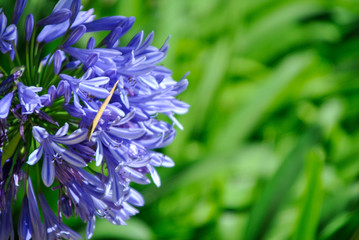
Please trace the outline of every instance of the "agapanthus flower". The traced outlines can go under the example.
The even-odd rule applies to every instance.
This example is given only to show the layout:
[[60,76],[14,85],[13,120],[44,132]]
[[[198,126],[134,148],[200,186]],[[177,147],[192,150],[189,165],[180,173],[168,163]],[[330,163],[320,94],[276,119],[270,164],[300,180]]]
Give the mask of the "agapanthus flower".
[[[21,17],[26,6],[27,0],[16,0],[10,25],[7,20],[10,14],[3,12],[0,5],[0,53],[11,56],[0,64],[0,240],[17,237],[21,239],[81,239],[80,235],[61,222],[64,217],[79,217],[87,226],[86,238],[91,238],[94,234],[96,218],[103,218],[113,224],[125,225],[127,219],[139,212],[136,208],[144,205],[145,201],[139,192],[134,189],[131,183],[148,184],[152,181],[159,187],[161,183],[156,167],[174,167],[173,159],[155,150],[172,143],[176,133],[175,126],[183,128],[174,115],[187,113],[189,105],[177,99],[177,95],[183,92],[189,84],[184,76],[179,82],[172,80],[172,71],[160,65],[168,50],[168,38],[160,49],[151,45],[154,37],[153,31],[146,38],[143,31],[135,35],[127,45],[119,46],[120,38],[127,33],[135,21],[135,17],[113,16],[95,19],[94,10],[83,10],[80,0],[60,0],[46,18],[38,19],[31,14]],[[107,31],[107,35],[97,44],[93,37],[89,38],[87,45],[83,48],[78,43],[83,36],[98,31]],[[20,201],[19,221],[15,223],[12,214],[16,201]],[[48,200],[58,197],[56,209],[51,209]],[[49,198],[42,193],[46,187],[55,195]],[[18,56],[17,45],[25,41],[26,45]],[[168,115],[169,122],[157,119],[159,114]],[[18,31],[24,31],[25,39],[18,39]],[[48,44],[59,38],[58,45]],[[39,179],[34,186],[31,179]],[[18,29],[22,20],[24,29]],[[26,191],[17,191],[20,186]]]
[[0,50],[3,54],[13,50],[13,42],[15,42],[17,38],[17,30],[16,25],[12,24],[11,23],[8,27],[7,24],[7,19],[4,12],[0,9]]

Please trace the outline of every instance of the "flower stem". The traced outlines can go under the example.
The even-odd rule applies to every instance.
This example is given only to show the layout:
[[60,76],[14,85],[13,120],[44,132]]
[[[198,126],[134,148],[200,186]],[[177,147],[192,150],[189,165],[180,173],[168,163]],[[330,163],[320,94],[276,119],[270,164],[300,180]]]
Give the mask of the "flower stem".
[[39,83],[38,83],[41,88],[41,84],[43,79],[44,78],[48,75],[46,75],[49,63],[49,62],[51,58],[54,54],[56,52],[57,48],[55,48],[51,53],[48,58],[44,67],[44,69],[45,70],[41,71],[39,79]]
[[12,59],[11,60],[11,56],[8,54],[10,53],[7,54],[9,61],[10,65],[12,69],[16,67],[15,66]]
[[0,66],[0,71],[4,73],[5,75],[9,75],[7,73],[1,65]]
[[25,83],[28,84],[29,84],[31,80],[30,65],[31,67],[30,62],[30,57],[31,53],[29,51],[29,42],[26,42],[26,78]]
[[12,41],[14,48],[15,54],[15,58],[19,66],[23,65],[21,63],[21,59],[20,61],[19,55],[17,49],[15,45],[15,43],[16,42]]

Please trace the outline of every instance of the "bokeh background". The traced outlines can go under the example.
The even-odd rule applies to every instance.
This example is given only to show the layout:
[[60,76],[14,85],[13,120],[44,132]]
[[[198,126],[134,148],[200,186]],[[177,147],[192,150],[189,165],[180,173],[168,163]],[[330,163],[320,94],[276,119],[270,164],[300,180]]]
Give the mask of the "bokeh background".
[[[162,152],[174,158],[176,165],[173,169],[159,169],[162,180],[161,189],[153,185],[135,187],[143,194],[146,201],[139,214],[128,221],[128,226],[114,226],[104,221],[97,221],[93,239],[196,239],[243,240],[262,239],[359,239],[359,15],[359,2],[355,0],[112,0],[83,0],[84,8],[94,8],[98,17],[114,15],[135,16],[137,20],[132,30],[121,41],[122,46],[141,29],[148,33],[155,31],[154,45],[160,47],[170,34],[170,50],[163,64],[173,70],[173,77],[178,80],[189,70],[189,89],[179,97],[192,106],[188,114],[178,117],[186,130],[179,131],[176,140]],[[26,12],[34,12],[38,19],[49,13],[57,1],[30,0]],[[77,221],[68,221],[69,225],[84,234],[86,229]],[[5,7],[13,1],[1,0]]]

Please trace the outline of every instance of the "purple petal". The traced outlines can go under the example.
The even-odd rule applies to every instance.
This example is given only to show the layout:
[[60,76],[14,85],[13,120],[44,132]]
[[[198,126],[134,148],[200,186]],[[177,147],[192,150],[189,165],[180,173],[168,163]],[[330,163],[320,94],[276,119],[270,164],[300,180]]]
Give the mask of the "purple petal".
[[33,231],[30,214],[29,210],[28,199],[26,195],[25,195],[23,199],[21,209],[18,226],[18,234],[20,239],[23,240],[30,240],[32,236]]
[[68,123],[65,123],[63,127],[62,127],[56,132],[55,136],[65,136],[67,134],[69,127]]
[[70,10],[68,9],[61,9],[57,11],[51,13],[51,15],[45,18],[38,21],[37,24],[38,26],[53,25],[65,22],[67,20],[71,17],[72,14]]
[[33,165],[38,162],[41,157],[42,157],[43,153],[43,144],[40,144],[40,147],[33,151],[30,155],[28,159],[27,164],[32,165]]
[[184,129],[180,122],[175,118],[173,114],[169,114],[168,117],[172,120],[175,125],[179,127],[179,129],[184,130]]
[[109,133],[115,136],[125,139],[136,139],[142,137],[146,132],[145,130],[141,129],[132,129],[124,128],[110,127],[109,130],[110,130]]
[[146,64],[155,64],[161,61],[165,58],[166,54],[162,52],[153,52],[149,53],[145,55],[146,59]]
[[33,239],[42,239],[44,236],[44,231],[43,226],[41,222],[40,214],[39,213],[38,206],[34,192],[30,176],[28,179],[27,195],[29,203],[29,208],[30,216],[32,220],[34,232],[33,233]]
[[109,48],[115,47],[114,46],[115,44],[122,35],[122,30],[124,29],[120,26],[118,26],[109,33],[104,40],[105,45]]
[[97,78],[93,78],[86,80],[85,80],[80,83],[87,85],[99,86],[104,85],[108,83],[110,79],[107,77],[95,77]]
[[100,166],[101,162],[102,164],[103,156],[103,147],[101,141],[97,141],[97,145],[96,154],[95,159],[96,157],[96,166]]
[[12,74],[10,75],[6,78],[6,79],[1,82],[0,87],[0,95],[2,95],[11,87],[15,80],[17,80],[17,74]]
[[80,79],[80,81],[85,80],[91,77],[93,73],[93,70],[92,69],[88,69],[83,75]]
[[49,25],[44,27],[42,31],[38,34],[37,39],[38,42],[43,42],[47,43],[52,41],[65,34],[66,30],[69,26],[69,22],[67,21],[64,22],[56,25]]
[[55,6],[53,10],[55,12],[60,10],[61,9],[65,9],[63,8],[69,9],[71,8],[73,0],[59,0],[57,4]]
[[7,118],[11,104],[13,97],[13,92],[12,92],[8,94],[0,100],[0,119],[4,119]]
[[92,22],[95,17],[95,15],[93,15],[94,11],[94,9],[90,9],[86,11],[80,11],[77,16],[75,20],[72,25],[73,26],[77,26],[84,23]]
[[11,209],[12,200],[12,196],[11,191],[7,191],[5,200],[6,204],[4,210],[3,209],[1,213],[0,211],[0,239],[8,240],[9,238],[12,240],[14,239],[14,235],[12,218]]
[[126,18],[128,17],[118,16],[110,16],[112,17],[107,17],[101,18],[97,20],[87,23],[85,25],[87,28],[87,32],[101,31],[112,30],[116,27],[122,24],[126,24],[131,25],[134,23],[135,19],[134,17]]
[[125,113],[118,107],[117,107],[113,104],[108,104],[106,108],[110,110],[112,112],[110,113],[114,115],[117,116],[115,115],[122,117],[126,116],[125,115]]
[[3,11],[0,11],[0,33],[3,33],[5,31],[7,24],[7,19]]
[[[70,21],[66,21],[64,22],[56,25],[46,26],[44,28],[40,33],[36,40],[39,42],[50,42],[64,35],[66,31],[69,27],[70,25]],[[94,15],[92,15],[94,11],[95,10],[91,9],[87,11],[80,11],[77,15],[71,26],[72,28],[84,23],[92,21],[94,17]],[[55,12],[63,8],[70,9],[73,2],[73,0],[61,0],[56,6],[54,10],[54,12]],[[71,22],[74,19],[70,18]]]
[[126,200],[131,204],[137,206],[143,206],[144,204],[144,200],[141,194],[135,190],[131,188],[130,190],[130,194],[128,199]]
[[95,39],[93,37],[89,37],[91,38],[89,39],[87,45],[87,49],[93,49],[95,47],[96,43]]
[[42,173],[41,173],[44,184],[48,187],[51,186],[54,180],[55,176],[55,167],[52,158],[53,157],[49,154],[45,153],[42,168]]
[[0,41],[0,49],[3,54],[4,54],[9,51],[12,50],[12,46],[11,44],[4,41]]
[[168,49],[168,42],[170,38],[170,37],[169,35],[163,45],[159,50],[160,51],[164,53],[166,53]]
[[61,50],[57,50],[54,55],[54,72],[57,76],[59,74],[61,67],[63,59],[62,60]]
[[51,141],[50,145],[54,150],[56,152],[60,154],[64,160],[73,165],[79,167],[83,167],[87,166],[86,162],[80,157],[76,154],[57,145],[56,143],[52,142]]
[[25,24],[25,31],[26,41],[30,41],[32,35],[34,24],[34,18],[32,14],[30,14],[26,17]]
[[34,126],[32,130],[33,136],[36,140],[36,141],[40,143],[49,136],[48,132],[43,128],[38,126]]
[[73,30],[72,31],[69,37],[63,45],[65,48],[70,46],[74,44],[84,35],[86,31],[86,27],[84,25],[80,25]]
[[86,115],[84,110],[80,108],[80,109],[73,105],[64,105],[64,109],[72,116],[76,118],[82,118]]
[[47,231],[47,239],[67,239],[76,240],[81,239],[81,236],[71,229],[64,224],[60,220],[59,218],[55,216],[55,215],[49,206],[45,198],[41,192],[38,194],[44,218]]
[[81,6],[81,0],[73,0],[70,8],[72,15],[70,21],[73,22],[76,18],[80,10]]
[[162,165],[160,166],[167,167],[173,167],[175,165],[173,160],[169,157],[167,156],[163,156],[162,159]]
[[27,0],[16,0],[15,7],[14,6],[14,11],[12,19],[12,23],[16,25],[17,24],[19,19],[21,16],[27,2]]
[[118,178],[117,175],[114,175],[113,180],[111,185],[112,187],[112,196],[115,203],[115,205],[119,205],[121,201],[121,200],[124,196],[123,187],[120,183],[122,182],[117,179]]
[[[68,104],[71,98],[71,89],[70,84],[66,81],[61,80],[58,85],[57,91],[57,95],[60,96],[64,95],[65,103],[66,104]],[[60,74],[60,78],[62,78],[63,74]]]
[[136,49],[136,52],[140,52],[144,50],[149,47],[153,40],[154,36],[154,32],[152,31],[146,38],[144,42],[141,46],[140,48]]
[[71,134],[67,136],[59,137],[55,136],[54,135],[53,140],[61,144],[68,145],[72,145],[80,143],[87,139],[87,129],[82,128],[84,129],[79,129],[75,131]]
[[94,54],[90,54],[84,64],[84,67],[87,69],[94,66],[98,60],[99,58],[99,53],[92,53]]
[[88,239],[92,238],[95,227],[96,216],[93,216],[91,220],[87,223],[86,231],[86,235],[87,239]]
[[88,93],[96,97],[101,98],[105,98],[110,94],[109,91],[103,88],[90,85],[84,84],[85,83],[80,83],[79,85],[79,89]]
[[153,89],[158,89],[159,87],[159,85],[157,81],[153,76],[149,75],[141,77],[140,76],[136,78],[147,85]]
[[2,39],[10,42],[11,41],[16,41],[17,35],[17,27],[13,24],[9,26],[8,26],[2,36]]
[[135,111],[132,111],[128,113],[128,115],[127,113],[125,117],[121,119],[119,123],[115,125],[119,125],[118,126],[126,123],[133,119],[135,116]]
[[72,208],[71,206],[71,202],[69,198],[65,195],[63,195],[59,200],[60,204],[59,202],[59,207],[61,208],[61,212],[68,218],[72,216],[73,214]]
[[153,166],[149,165],[147,165],[147,169],[148,169],[154,182],[157,187],[160,187],[161,183],[160,178],[157,172]]
[[77,108],[81,109],[82,107],[80,103],[80,102],[79,98],[77,94],[72,95],[74,96],[74,104]]
[[137,171],[129,167],[122,167],[121,175],[125,178],[127,178],[134,182],[134,183],[141,184],[149,184],[150,182],[150,181],[144,174]]
[[134,36],[128,44],[127,46],[130,47],[134,48],[132,49],[137,49],[140,45],[143,39],[144,33],[142,30],[141,32],[140,32]]

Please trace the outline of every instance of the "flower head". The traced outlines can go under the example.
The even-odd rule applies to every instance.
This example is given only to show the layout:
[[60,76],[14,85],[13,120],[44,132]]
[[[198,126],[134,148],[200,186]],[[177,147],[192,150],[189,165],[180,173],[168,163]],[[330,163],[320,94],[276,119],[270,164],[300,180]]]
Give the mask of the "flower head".
[[[25,20],[25,56],[18,55],[15,61],[0,67],[3,71],[0,76],[0,154],[2,161],[0,168],[0,239],[6,239],[14,236],[11,210],[13,198],[18,197],[17,188],[23,184],[25,190],[17,230],[20,239],[81,239],[79,235],[62,222],[63,217],[77,216],[87,224],[86,238],[91,238],[94,232],[96,218],[103,218],[114,224],[125,225],[126,220],[138,212],[136,208],[144,205],[144,200],[140,193],[131,187],[132,182],[139,184],[148,184],[152,181],[158,186],[162,185],[156,167],[173,167],[174,163],[171,158],[155,151],[171,143],[176,135],[175,125],[182,129],[181,125],[174,115],[187,113],[189,105],[175,98],[187,88],[188,82],[185,77],[178,82],[172,79],[172,72],[159,64],[166,55],[168,48],[168,39],[160,49],[151,46],[154,36],[153,32],[146,37],[143,32],[136,34],[127,46],[119,46],[119,39],[127,33],[134,23],[135,17],[115,16],[95,19],[94,10],[82,10],[81,0],[60,0],[48,17],[38,20],[30,13]],[[12,24],[8,26],[4,12],[0,11],[0,51],[14,57],[17,39],[17,26],[27,1],[17,0],[14,9]],[[103,40],[97,45],[93,37],[89,38],[86,48],[74,47],[85,34],[99,31],[109,31]],[[50,186],[57,198],[57,217],[40,190]],[[61,43],[49,53],[42,53],[42,46],[33,52],[37,45],[45,45],[60,37]],[[171,122],[162,121],[157,118],[158,114],[167,115]],[[33,186],[30,179],[34,177],[43,179]],[[41,176],[35,176],[37,171],[32,171],[41,165]],[[18,67],[6,69],[13,65]],[[40,56],[46,56],[41,61]]]

